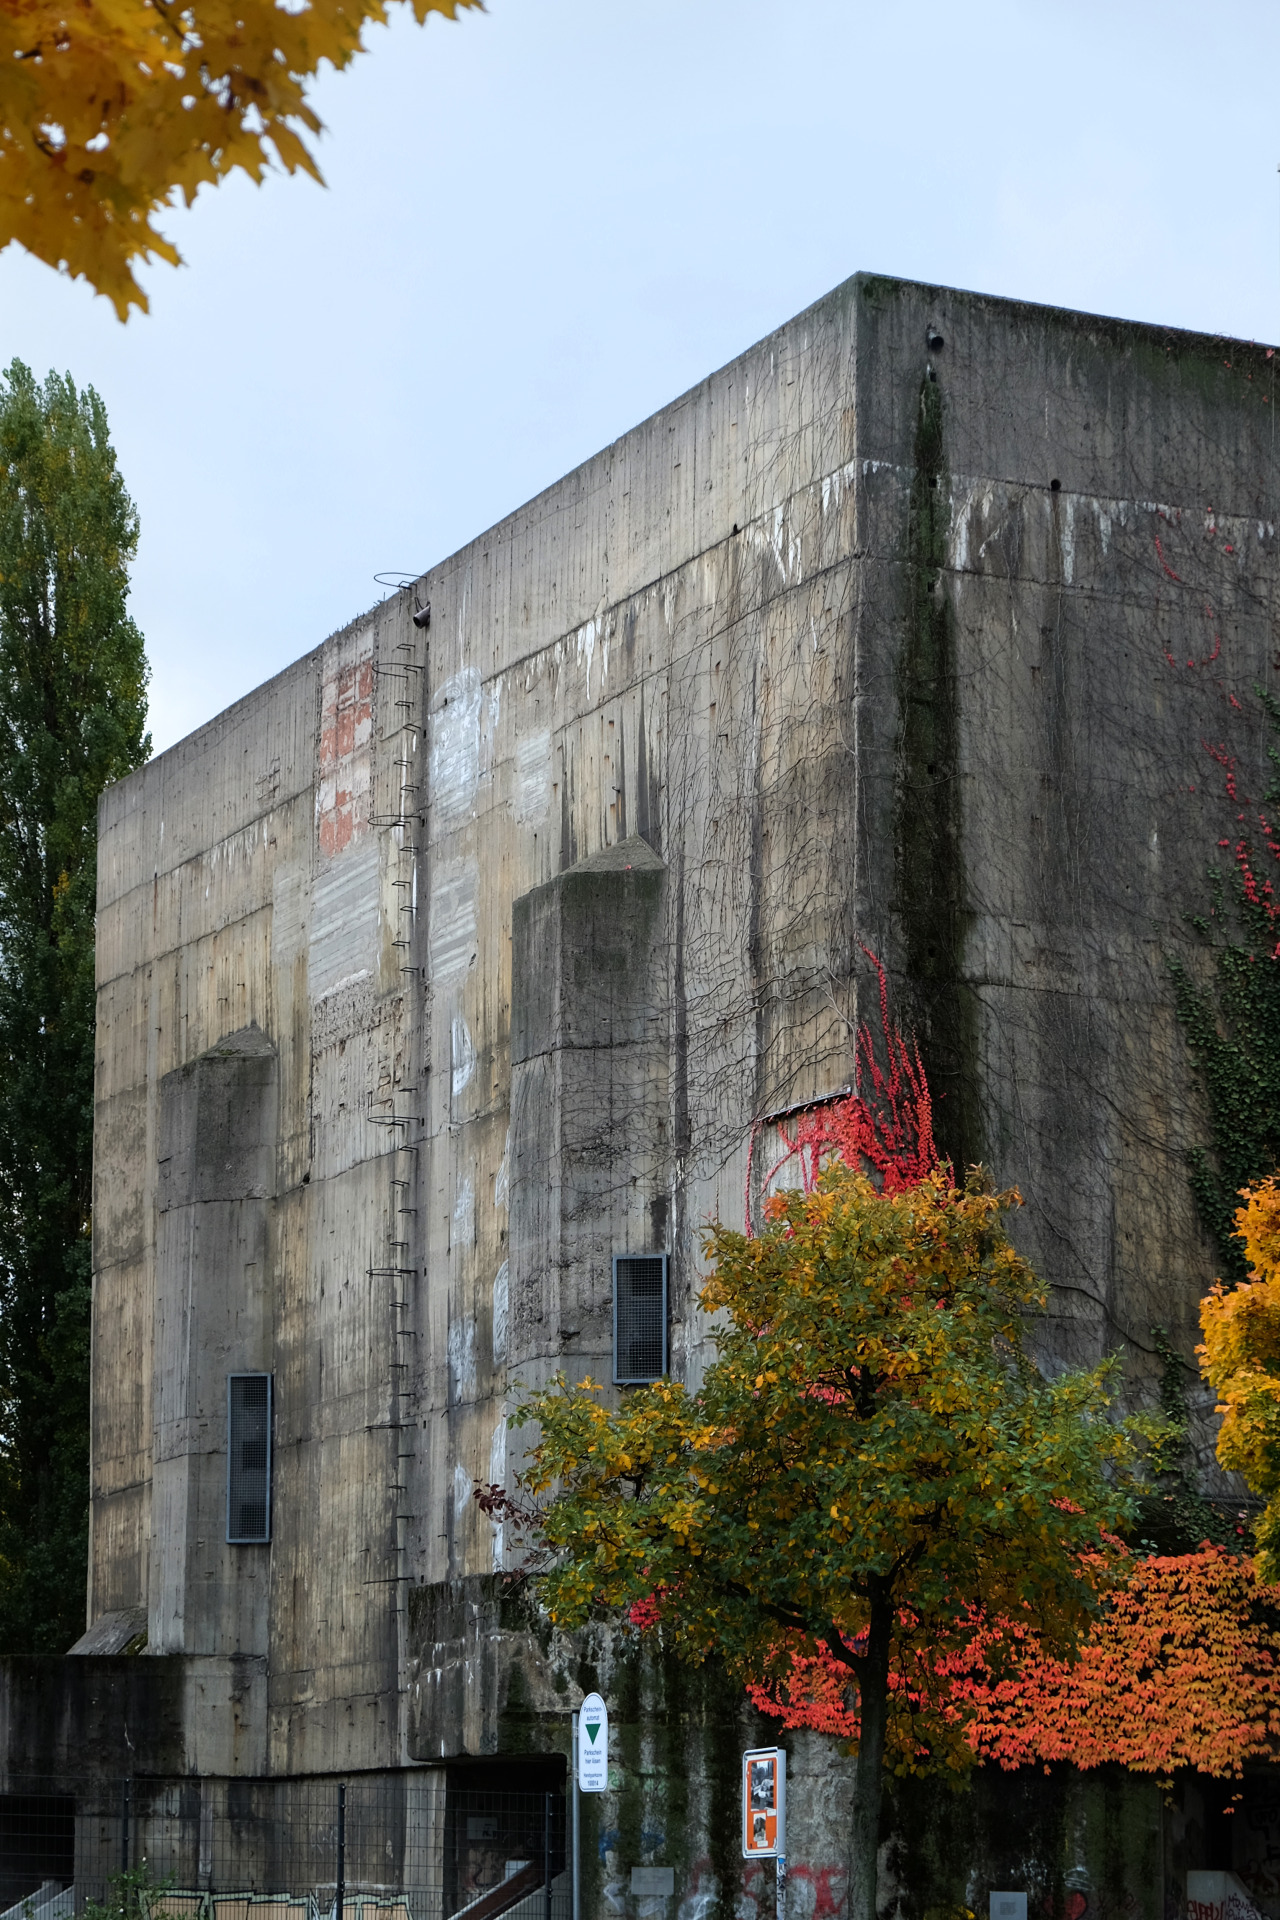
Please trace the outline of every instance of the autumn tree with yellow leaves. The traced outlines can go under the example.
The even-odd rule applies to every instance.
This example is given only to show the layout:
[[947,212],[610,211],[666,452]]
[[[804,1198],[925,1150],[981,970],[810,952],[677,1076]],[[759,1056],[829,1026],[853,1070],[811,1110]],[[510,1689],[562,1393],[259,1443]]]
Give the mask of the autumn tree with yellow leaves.
[[1224,1467],[1241,1473],[1252,1492],[1267,1503],[1255,1529],[1258,1574],[1264,1581],[1280,1581],[1280,1176],[1274,1175],[1241,1192],[1244,1203],[1235,1213],[1236,1236],[1242,1244],[1250,1275],[1243,1285],[1227,1289],[1220,1280],[1200,1305],[1204,1341],[1199,1351],[1204,1373],[1219,1395],[1222,1422],[1217,1443],[1217,1457]]
[[1041,1650],[1069,1653],[1095,1614],[1119,1550],[1113,1531],[1129,1513],[1123,1487],[1135,1443],[1109,1416],[1110,1367],[1044,1378],[1023,1348],[1024,1315],[1044,1305],[1044,1290],[1003,1229],[1018,1194],[988,1192],[977,1174],[959,1189],[942,1168],[900,1191],[880,1191],[865,1174],[833,1161],[810,1189],[774,1198],[761,1236],[710,1229],[711,1272],[701,1295],[718,1355],[695,1394],[666,1379],[606,1410],[594,1385],[558,1382],[528,1398],[516,1420],[539,1424],[522,1485],[534,1498],[547,1560],[539,1586],[555,1623],[572,1629],[599,1609],[654,1621],[676,1653],[695,1663],[714,1653],[747,1685],[787,1676],[797,1655],[835,1659],[858,1718],[850,1920],[873,1920],[883,1768],[963,1769],[973,1758],[940,1677],[946,1651],[971,1644],[975,1612],[985,1619],[987,1659],[997,1660],[1000,1632],[1033,1632]]
[[[133,267],[151,256],[177,264],[181,256],[153,223],[166,208],[239,169],[259,183],[274,159],[286,171],[321,176],[305,136],[322,130],[306,91],[324,61],[343,69],[361,49],[364,26],[388,20],[387,0],[144,0],[3,0],[0,10],[0,247],[15,240],[43,261],[87,279],[126,319],[130,306],[148,306]],[[483,0],[408,0],[420,24],[433,12],[452,17]]]

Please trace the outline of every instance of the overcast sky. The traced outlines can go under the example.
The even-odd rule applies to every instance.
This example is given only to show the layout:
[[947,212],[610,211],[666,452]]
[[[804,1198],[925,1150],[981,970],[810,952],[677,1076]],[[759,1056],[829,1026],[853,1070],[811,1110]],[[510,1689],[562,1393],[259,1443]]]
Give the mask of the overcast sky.
[[120,326],[108,304],[10,248],[0,258],[0,356],[68,372],[101,392],[143,528],[132,601],[152,659],[152,727],[158,749],[190,730],[378,599],[377,571],[425,569],[859,268],[1272,342],[1280,337],[1280,136],[1273,81],[1274,6],[1250,0],[1232,10],[1120,0],[876,0],[490,0],[489,12],[417,28],[406,10],[352,69],[317,88],[327,189],[279,176],[260,189],[238,179],[167,220],[187,266],[150,270],[151,313]]

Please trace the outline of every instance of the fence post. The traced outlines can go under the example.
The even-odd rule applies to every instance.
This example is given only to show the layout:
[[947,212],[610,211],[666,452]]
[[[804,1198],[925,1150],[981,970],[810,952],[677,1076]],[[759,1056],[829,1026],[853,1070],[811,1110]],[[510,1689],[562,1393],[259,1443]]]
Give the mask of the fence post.
[[552,1920],[552,1794],[549,1790],[544,1796],[544,1908],[545,1920]]
[[345,1832],[346,1784],[341,1782],[338,1787],[336,1890],[335,1895],[335,1920],[344,1920],[345,1900],[345,1862],[346,1840]]
[[128,1872],[130,1863],[131,1778],[126,1777],[122,1784],[121,1849],[121,1872]]

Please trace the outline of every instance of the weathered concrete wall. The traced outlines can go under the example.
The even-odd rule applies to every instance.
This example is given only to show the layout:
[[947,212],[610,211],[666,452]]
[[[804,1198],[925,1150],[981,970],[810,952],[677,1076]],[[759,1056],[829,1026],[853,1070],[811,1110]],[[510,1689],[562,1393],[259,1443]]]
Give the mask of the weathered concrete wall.
[[[633,1867],[672,1866],[681,1920],[708,1920],[713,1913],[772,1914],[774,1868],[745,1867],[740,1856],[739,1772],[744,1747],[778,1744],[777,1725],[756,1713],[714,1664],[692,1672],[635,1633],[596,1627],[570,1637],[552,1633],[530,1608],[528,1595],[493,1578],[472,1579],[414,1592],[409,1613],[417,1655],[410,1671],[410,1744],[416,1758],[439,1761],[471,1754],[570,1754],[569,1712],[588,1690],[600,1689],[610,1703],[609,1791],[581,1798],[583,1913],[637,1912],[645,1920],[671,1911],[664,1900],[630,1894]],[[832,1898],[815,1911],[833,1915],[844,1897],[852,1769],[834,1742],[803,1733],[789,1737],[789,1844],[798,1867],[796,1911],[814,1914],[805,1886],[824,1887]]]
[[[704,1221],[756,1217],[777,1153],[772,1114],[850,1081],[856,1021],[875,1012],[863,942],[887,961],[897,1007],[920,1031],[946,1147],[1025,1190],[1019,1235],[1054,1291],[1042,1346],[1054,1362],[1121,1350],[1138,1391],[1159,1321],[1187,1348],[1213,1260],[1191,1210],[1183,1155],[1204,1130],[1164,968],[1205,899],[1204,868],[1225,831],[1220,744],[1244,793],[1265,790],[1265,738],[1252,686],[1275,677],[1272,366],[1261,351],[863,276],[847,285],[106,796],[101,814],[92,1615],[147,1604],[151,1645],[187,1674],[186,1767],[226,1776],[387,1769],[502,1750],[454,1655],[440,1661],[434,1721],[415,1705],[428,1632],[413,1596],[500,1568],[506,1545],[471,1493],[514,1470],[506,1422],[514,1393],[558,1370],[605,1371],[612,1252],[670,1253],[673,1371],[694,1382],[711,1349],[695,1305]],[[275,1373],[274,1541],[229,1547],[221,1535],[226,1372],[260,1366]]]
[[1137,1360],[1155,1322],[1168,1322],[1189,1352],[1196,1304],[1214,1259],[1191,1209],[1183,1154],[1203,1133],[1174,1016],[1164,957],[1190,945],[1184,915],[1207,907],[1205,868],[1237,820],[1207,746],[1230,743],[1241,793],[1260,798],[1268,785],[1263,718],[1252,688],[1275,685],[1274,363],[1262,349],[884,282],[864,282],[858,304],[860,536],[865,548],[857,738],[865,810],[859,924],[884,931],[931,1046],[944,1134],[1025,1192],[1022,1240],[1054,1289],[1052,1347],[1085,1358],[1121,1342]]
[[666,988],[665,867],[637,835],[585,860],[513,903],[508,1294],[501,1337],[492,1346],[516,1354],[559,1346],[579,1373],[608,1381],[613,1371],[609,1276],[613,1254],[665,1250],[670,1202],[670,1012]]
[[[386,768],[382,792],[372,774],[376,706],[370,627],[335,640],[104,802],[99,911],[100,1027],[92,1610],[150,1602],[150,1648],[189,1656],[202,1703],[188,1718],[188,1765],[215,1773],[385,1762],[398,1754],[396,1560],[400,1336],[385,1270],[393,1195],[381,1102],[411,1056],[399,938],[399,848],[373,822],[380,804],[393,809],[400,769]],[[274,1535],[270,1548],[227,1546],[224,1521],[226,1373],[262,1367],[276,1374]],[[378,689],[396,732],[395,685]]]
[[157,1653],[266,1657],[268,1646],[268,1549],[226,1551],[227,1443],[218,1415],[229,1372],[272,1371],[274,1291],[266,1282],[276,1263],[270,1232],[270,1201],[275,1197],[278,1091],[277,1050],[254,1025],[165,1076],[160,1084],[156,1258],[155,1351],[160,1355],[153,1418],[152,1527],[168,1549],[152,1558],[148,1616],[149,1644]]
[[[630,1894],[632,1867],[673,1866],[677,1920],[706,1920],[736,1912],[739,1920],[773,1920],[775,1868],[740,1860],[740,1754],[749,1746],[783,1745],[787,1753],[789,1911],[805,1920],[839,1920],[847,1893],[853,1766],[839,1742],[813,1732],[781,1732],[776,1721],[754,1712],[714,1663],[691,1672],[664,1652],[654,1636],[598,1627],[565,1638],[530,1616],[526,1597],[496,1581],[472,1580],[416,1594],[410,1611],[422,1657],[411,1678],[413,1746],[423,1760],[459,1753],[568,1753],[567,1709],[598,1688],[610,1703],[610,1789],[581,1799],[584,1913],[658,1920],[673,1907]],[[1254,1784],[1245,1797],[1258,1818],[1220,1821],[1222,1834],[1208,1833],[1201,1788],[1181,1782],[1177,1791],[1114,1767],[1088,1776],[1059,1767],[978,1772],[969,1779],[903,1778],[890,1781],[882,1827],[880,1911],[904,1920],[985,1911],[993,1888],[1026,1889],[1029,1911],[1062,1920],[1172,1920],[1186,1912],[1180,1891],[1187,1866],[1235,1864],[1265,1913],[1276,1912],[1277,1886],[1267,1869],[1266,1823],[1274,1798]],[[1218,1781],[1208,1788],[1219,1813],[1236,1787]]]
[[118,1780],[131,1768],[160,1774],[183,1769],[185,1753],[184,1717],[192,1703],[185,1695],[182,1663],[122,1656],[72,1659],[8,1659],[0,1667],[0,1752],[4,1757],[3,1774],[17,1778],[34,1774],[44,1786],[55,1780],[99,1775]]

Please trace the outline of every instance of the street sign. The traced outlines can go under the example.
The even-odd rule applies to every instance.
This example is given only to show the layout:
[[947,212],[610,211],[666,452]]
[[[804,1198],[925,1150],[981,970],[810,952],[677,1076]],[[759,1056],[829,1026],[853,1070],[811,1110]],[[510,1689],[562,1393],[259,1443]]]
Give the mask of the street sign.
[[785,1751],[776,1748],[745,1751],[743,1758],[742,1804],[742,1852],[745,1859],[786,1858],[785,1819]]
[[608,1713],[602,1698],[596,1693],[591,1693],[583,1701],[579,1713],[578,1764],[578,1783],[583,1793],[604,1793],[608,1786]]

